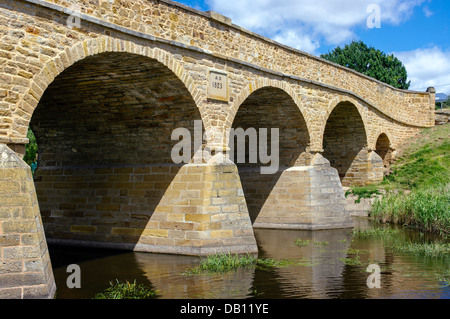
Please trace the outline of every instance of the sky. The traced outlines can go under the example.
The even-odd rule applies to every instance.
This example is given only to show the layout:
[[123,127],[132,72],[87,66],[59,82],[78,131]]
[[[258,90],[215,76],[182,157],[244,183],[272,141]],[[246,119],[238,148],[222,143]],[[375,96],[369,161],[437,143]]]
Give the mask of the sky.
[[393,54],[402,61],[406,68],[411,85],[410,90],[424,91],[430,86],[434,86],[436,91],[450,95],[450,0],[275,0],[176,0],[178,2],[202,11],[212,10],[232,19],[233,23],[278,42],[317,56],[327,53],[338,46],[342,47],[354,40],[363,42],[388,54]]

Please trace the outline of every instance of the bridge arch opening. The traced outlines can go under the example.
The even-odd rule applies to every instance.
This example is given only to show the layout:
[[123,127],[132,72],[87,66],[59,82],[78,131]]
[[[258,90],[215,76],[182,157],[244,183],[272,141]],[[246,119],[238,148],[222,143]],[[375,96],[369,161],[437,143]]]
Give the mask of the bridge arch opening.
[[331,166],[337,169],[343,186],[357,185],[359,184],[364,185],[367,181],[367,159],[368,155],[367,138],[364,122],[356,106],[349,102],[340,102],[332,111],[326,123],[323,138],[323,156],[329,160]]
[[392,158],[392,154],[393,150],[391,146],[391,143],[388,137],[385,133],[381,133],[378,138],[376,143],[375,152],[380,156],[383,161],[383,164],[385,168],[385,170],[389,170],[390,162]]
[[[251,145],[251,138],[246,138],[245,143],[246,158],[244,163],[237,161],[239,150],[234,146],[233,158],[238,168],[240,178],[251,221],[255,227],[279,224],[281,219],[284,223],[289,221],[280,216],[285,208],[294,208],[296,201],[300,195],[298,190],[293,186],[289,170],[294,167],[300,167],[308,165],[310,159],[308,151],[310,140],[308,129],[300,109],[291,96],[283,90],[275,87],[263,87],[251,93],[240,106],[237,112],[232,125],[233,129],[242,128],[245,132],[254,129],[259,139],[261,130],[267,129],[267,141],[268,149],[267,154],[278,157],[279,162],[276,170],[272,173],[262,173],[261,168],[272,164],[262,162],[258,155],[256,162],[252,163],[249,157],[251,147],[259,148],[260,144],[258,139],[258,145]],[[271,129],[278,129],[279,153],[277,154],[270,148],[271,142],[277,137],[270,134]],[[234,143],[238,143],[236,138]]]
[[[77,62],[59,74],[46,90],[33,114],[30,124],[38,142],[38,167],[35,174],[35,185],[46,236],[50,242],[141,250],[146,245],[163,245],[169,242],[169,231],[177,228],[176,222],[168,222],[169,207],[176,205],[188,205],[189,195],[174,187],[186,165],[173,163],[171,156],[172,147],[178,142],[171,139],[172,131],[176,128],[186,128],[193,135],[194,121],[201,120],[201,115],[193,99],[183,83],[174,73],[161,63],[148,57],[127,53],[108,52],[87,57]],[[192,141],[191,156],[196,152]]]

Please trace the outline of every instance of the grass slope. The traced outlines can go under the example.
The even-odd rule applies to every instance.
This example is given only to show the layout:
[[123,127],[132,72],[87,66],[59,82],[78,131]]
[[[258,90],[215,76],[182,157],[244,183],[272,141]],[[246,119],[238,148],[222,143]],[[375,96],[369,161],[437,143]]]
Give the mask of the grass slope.
[[353,193],[372,195],[374,190],[383,189],[387,193],[373,204],[370,216],[380,221],[398,223],[414,227],[422,231],[438,233],[444,236],[450,236],[450,124],[426,129],[419,134],[405,143],[406,147],[401,151],[398,159],[392,167],[392,173],[384,178],[381,183],[362,188],[354,188]]

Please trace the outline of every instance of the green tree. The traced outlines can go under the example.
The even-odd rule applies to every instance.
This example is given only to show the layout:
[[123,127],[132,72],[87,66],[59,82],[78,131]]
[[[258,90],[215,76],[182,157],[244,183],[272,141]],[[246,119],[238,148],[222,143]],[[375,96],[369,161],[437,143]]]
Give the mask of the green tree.
[[23,159],[28,165],[32,166],[36,161],[36,157],[38,150],[37,140],[36,139],[34,134],[30,128],[28,128],[27,137],[29,139],[29,143],[26,147],[26,151]]
[[376,79],[397,88],[404,89],[409,89],[410,81],[407,82],[407,72],[401,61],[393,55],[388,55],[383,52],[372,47],[369,47],[361,41],[358,42],[354,41],[344,47],[345,48],[337,47],[326,54],[322,54],[321,57],[330,61],[344,66]]

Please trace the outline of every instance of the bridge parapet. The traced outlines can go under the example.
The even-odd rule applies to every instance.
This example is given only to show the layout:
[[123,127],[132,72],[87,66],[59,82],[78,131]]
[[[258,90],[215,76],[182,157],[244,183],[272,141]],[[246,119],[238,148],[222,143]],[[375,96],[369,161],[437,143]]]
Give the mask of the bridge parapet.
[[434,118],[431,111],[435,106],[430,92],[416,92],[396,89],[386,84],[352,70],[317,57],[281,44],[236,25],[230,19],[212,11],[202,12],[169,0],[151,1],[146,0],[130,1],[112,1],[107,0],[87,1],[26,0],[25,2],[36,3],[45,7],[69,13],[82,12],[82,18],[104,27],[107,35],[110,31],[105,28],[137,34],[142,34],[167,43],[176,44],[233,62],[235,62],[276,74],[321,84],[349,92],[365,100],[393,118],[406,124],[422,126],[434,126]]

